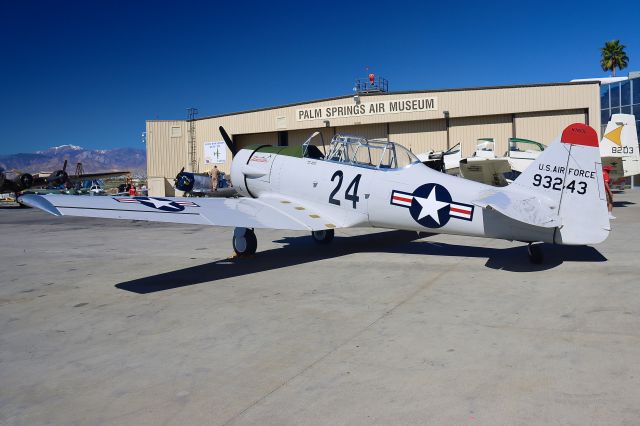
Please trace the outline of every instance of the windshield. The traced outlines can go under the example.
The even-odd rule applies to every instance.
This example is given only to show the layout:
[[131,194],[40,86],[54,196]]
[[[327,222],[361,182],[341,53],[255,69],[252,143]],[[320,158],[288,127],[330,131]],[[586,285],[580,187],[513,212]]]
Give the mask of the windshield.
[[456,154],[456,153],[460,152],[460,143],[457,143],[457,144],[448,150],[444,152],[444,155]]
[[519,152],[540,152],[544,150],[544,145],[538,142],[530,140],[518,138],[509,138],[509,147],[510,151]]
[[382,140],[369,140],[363,137],[336,135],[332,140],[327,159],[331,161],[347,163],[354,165],[372,168],[387,169],[392,169],[401,168],[420,161],[418,158],[403,146],[396,143]]
[[493,151],[494,149],[494,140],[491,138],[482,138],[477,140],[476,151]]

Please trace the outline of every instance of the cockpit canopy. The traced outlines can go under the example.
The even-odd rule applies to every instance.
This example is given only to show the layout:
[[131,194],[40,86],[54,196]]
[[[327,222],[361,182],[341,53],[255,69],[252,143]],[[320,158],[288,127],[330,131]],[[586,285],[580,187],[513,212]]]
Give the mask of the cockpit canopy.
[[421,161],[414,154],[401,145],[396,143],[383,140],[369,140],[365,137],[344,135],[335,135],[332,140],[327,154],[324,160],[371,168],[382,169],[393,169],[402,168]]

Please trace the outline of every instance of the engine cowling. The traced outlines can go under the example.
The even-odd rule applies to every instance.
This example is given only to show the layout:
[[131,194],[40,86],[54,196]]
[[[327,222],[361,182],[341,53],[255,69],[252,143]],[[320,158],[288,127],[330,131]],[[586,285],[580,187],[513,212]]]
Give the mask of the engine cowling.
[[190,192],[194,191],[199,192],[205,192],[213,190],[212,183],[212,177],[207,175],[190,173],[191,172],[180,172],[176,177],[175,181],[175,185],[176,189],[186,192]]
[[274,148],[269,145],[265,145],[250,149],[243,149],[237,152],[233,160],[231,171],[232,182],[237,191],[242,195],[255,198],[259,196],[260,193],[271,190],[271,173],[274,161],[279,154],[272,152]]
[[20,175],[19,179],[22,189],[27,189],[31,187],[33,185],[34,179],[32,175],[28,173],[23,173],[25,174]]

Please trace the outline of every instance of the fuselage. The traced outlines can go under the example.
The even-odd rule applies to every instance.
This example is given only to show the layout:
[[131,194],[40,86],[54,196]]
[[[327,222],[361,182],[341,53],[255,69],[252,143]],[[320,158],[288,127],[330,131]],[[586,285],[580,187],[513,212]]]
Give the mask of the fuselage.
[[539,229],[533,230],[522,224],[504,224],[504,217],[485,217],[483,210],[472,203],[488,191],[495,192],[497,188],[435,171],[418,162],[401,168],[384,169],[314,158],[302,158],[257,150],[245,149],[237,153],[232,166],[232,182],[240,194],[254,198],[268,197],[272,194],[283,195],[317,206],[333,206],[350,226],[373,227],[498,238],[518,239],[524,241],[553,241],[552,230],[541,239]]

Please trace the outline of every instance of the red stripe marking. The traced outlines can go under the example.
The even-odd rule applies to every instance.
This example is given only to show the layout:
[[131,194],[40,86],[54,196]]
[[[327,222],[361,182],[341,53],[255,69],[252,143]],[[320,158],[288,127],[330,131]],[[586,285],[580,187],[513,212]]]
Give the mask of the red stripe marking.
[[394,195],[393,198],[394,200],[399,201],[408,202],[412,202],[412,199],[408,198],[405,198],[400,196]]
[[590,126],[580,123],[574,123],[565,128],[562,134],[561,139],[562,143],[581,145],[585,146],[598,147],[599,145],[598,137],[595,130]]
[[471,210],[465,210],[457,208],[451,207],[450,208],[450,212],[453,212],[465,214],[471,214]]

